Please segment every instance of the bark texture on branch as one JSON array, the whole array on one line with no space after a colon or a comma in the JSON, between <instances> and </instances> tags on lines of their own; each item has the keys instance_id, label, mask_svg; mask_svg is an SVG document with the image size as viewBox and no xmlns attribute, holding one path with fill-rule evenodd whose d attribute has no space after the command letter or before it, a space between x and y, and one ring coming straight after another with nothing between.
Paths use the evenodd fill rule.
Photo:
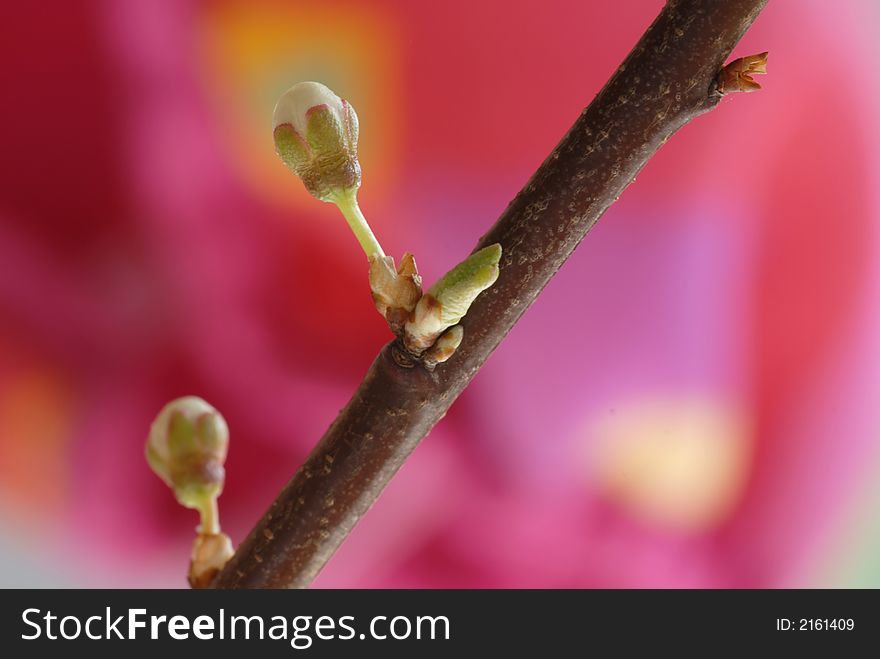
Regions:
<instances>
[{"instance_id":1,"label":"bark texture on branch","mask_svg":"<svg viewBox=\"0 0 880 659\"><path fill-rule=\"evenodd\" d=\"M356 393L214 582L214 587L307 587L420 441L441 418L497 346L599 218L664 142L688 121L713 108L721 98L714 81L731 51L768 0L670 0L617 71L475 249L498 242L503 246L500 276L494 286L479 296L463 320L464 341L449 361L431 372L409 360L394 342L383 347Z\"/></svg>"}]
</instances>

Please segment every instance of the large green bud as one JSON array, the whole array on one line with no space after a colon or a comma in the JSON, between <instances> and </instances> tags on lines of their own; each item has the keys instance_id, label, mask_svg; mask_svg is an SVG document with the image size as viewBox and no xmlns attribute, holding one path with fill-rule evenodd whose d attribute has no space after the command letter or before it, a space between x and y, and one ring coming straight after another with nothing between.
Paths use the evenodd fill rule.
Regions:
<instances>
[{"instance_id":1,"label":"large green bud","mask_svg":"<svg viewBox=\"0 0 880 659\"><path fill-rule=\"evenodd\" d=\"M475 252L441 278L418 301L410 319L406 324L404 338L407 349L416 354L420 354L433 345L444 331L460 322L478 295L483 291L492 286L499 276L499 263L502 251L501 245L496 243Z\"/></svg>"}]
</instances>

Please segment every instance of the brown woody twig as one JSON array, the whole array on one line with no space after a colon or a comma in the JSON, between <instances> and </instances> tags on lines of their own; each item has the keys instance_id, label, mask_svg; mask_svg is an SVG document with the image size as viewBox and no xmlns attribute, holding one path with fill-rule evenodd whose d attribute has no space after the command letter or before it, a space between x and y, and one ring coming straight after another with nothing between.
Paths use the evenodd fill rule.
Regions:
<instances>
[{"instance_id":1,"label":"brown woody twig","mask_svg":"<svg viewBox=\"0 0 880 659\"><path fill-rule=\"evenodd\" d=\"M500 277L493 287L479 296L463 320L464 341L450 360L432 372L407 357L395 341L382 348L356 393L212 585L219 588L307 587L420 441L438 421L602 214L618 197L655 152L684 124L716 106L725 91L737 91L733 82L761 69L721 69L725 60L768 0L670 0L620 67L475 249L498 242L503 248Z\"/></svg>"}]
</instances>

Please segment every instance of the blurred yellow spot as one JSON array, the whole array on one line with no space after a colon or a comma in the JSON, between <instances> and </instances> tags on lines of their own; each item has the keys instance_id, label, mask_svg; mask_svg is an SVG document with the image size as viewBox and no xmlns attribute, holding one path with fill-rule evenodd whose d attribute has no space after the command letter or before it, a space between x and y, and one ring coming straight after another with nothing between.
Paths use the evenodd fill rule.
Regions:
<instances>
[{"instance_id":1,"label":"blurred yellow spot","mask_svg":"<svg viewBox=\"0 0 880 659\"><path fill-rule=\"evenodd\" d=\"M72 404L70 392L57 373L38 368L30 368L11 373L11 377L0 382L0 495L29 512L48 513L62 505L66 492L67 476L66 463Z\"/></svg>"},{"instance_id":2,"label":"blurred yellow spot","mask_svg":"<svg viewBox=\"0 0 880 659\"><path fill-rule=\"evenodd\" d=\"M724 521L742 493L746 481L750 454L750 430L744 416L727 406L709 401L690 399L656 400L619 407L594 426L591 439L591 472L598 487L636 517L669 530L696 532L709 530Z\"/></svg>"},{"instance_id":3,"label":"blurred yellow spot","mask_svg":"<svg viewBox=\"0 0 880 659\"><path fill-rule=\"evenodd\" d=\"M257 2L208 4L202 9L200 47L202 73L212 110L220 120L219 133L230 152L229 164L237 169L237 174L260 193L281 204L314 207L314 200L276 157L272 137L272 114L277 99L293 84L307 80L321 82L352 103L360 119L359 159L364 170L364 184L373 194L382 195L392 182L403 115L398 87L400 83L399 30L388 8L350 4L343 7Z\"/></svg>"}]
</instances>

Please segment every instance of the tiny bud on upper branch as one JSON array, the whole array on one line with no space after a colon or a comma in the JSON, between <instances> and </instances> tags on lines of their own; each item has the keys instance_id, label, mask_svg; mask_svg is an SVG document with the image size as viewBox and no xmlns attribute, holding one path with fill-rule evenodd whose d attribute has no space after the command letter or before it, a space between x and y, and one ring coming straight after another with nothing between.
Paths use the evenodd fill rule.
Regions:
<instances>
[{"instance_id":1,"label":"tiny bud on upper branch","mask_svg":"<svg viewBox=\"0 0 880 659\"><path fill-rule=\"evenodd\" d=\"M751 92L761 89L761 85L754 80L752 75L767 74L768 51L758 54L739 58L724 66L716 78L716 89L718 93L723 95L732 92Z\"/></svg>"}]
</instances>

